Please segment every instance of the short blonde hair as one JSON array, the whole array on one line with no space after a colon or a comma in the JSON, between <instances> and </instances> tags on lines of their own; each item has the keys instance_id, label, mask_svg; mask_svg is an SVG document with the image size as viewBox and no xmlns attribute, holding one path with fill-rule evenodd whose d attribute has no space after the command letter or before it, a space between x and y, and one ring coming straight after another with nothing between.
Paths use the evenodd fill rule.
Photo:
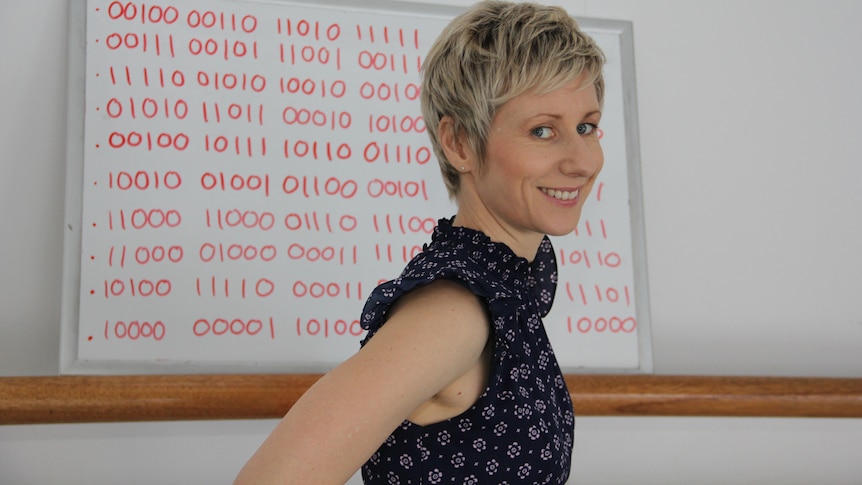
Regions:
<instances>
[{"instance_id":1,"label":"short blonde hair","mask_svg":"<svg viewBox=\"0 0 862 485\"><path fill-rule=\"evenodd\" d=\"M535 4L498 1L482 1L458 16L444 29L431 48L422 66L421 110L450 197L454 197L459 191L459 173L449 162L440 146L438 128L441 118L451 117L453 132L464 136L469 146L479 156L480 168L484 163L485 150L491 123L496 113L507 101L528 91L540 93L550 92L584 75L584 85L594 84L600 106L604 96L604 82L602 74L605 57L593 39L582 32L573 18L562 8Z\"/></svg>"}]
</instances>

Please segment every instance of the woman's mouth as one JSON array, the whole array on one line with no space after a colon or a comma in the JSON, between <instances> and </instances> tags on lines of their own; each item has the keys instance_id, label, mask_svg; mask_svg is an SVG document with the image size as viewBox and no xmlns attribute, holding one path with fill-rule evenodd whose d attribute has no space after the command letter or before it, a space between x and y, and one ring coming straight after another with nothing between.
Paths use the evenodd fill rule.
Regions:
<instances>
[{"instance_id":1,"label":"woman's mouth","mask_svg":"<svg viewBox=\"0 0 862 485\"><path fill-rule=\"evenodd\" d=\"M579 194L579 189L572 191L560 190L545 188L541 188L540 190L547 195L558 200L564 201L568 201L573 200L577 198Z\"/></svg>"}]
</instances>

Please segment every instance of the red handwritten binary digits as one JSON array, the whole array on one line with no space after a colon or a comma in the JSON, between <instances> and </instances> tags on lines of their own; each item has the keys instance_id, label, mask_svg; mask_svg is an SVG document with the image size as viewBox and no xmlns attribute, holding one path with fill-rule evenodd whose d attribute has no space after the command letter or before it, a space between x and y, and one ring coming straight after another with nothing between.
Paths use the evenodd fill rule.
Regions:
<instances>
[{"instance_id":1,"label":"red handwritten binary digits","mask_svg":"<svg viewBox=\"0 0 862 485\"><path fill-rule=\"evenodd\" d=\"M262 319L255 318L246 320L239 318L232 319L216 318L211 320L203 318L196 320L192 327L193 334L197 337L214 336L257 336L265 327L264 321L268 321L268 334L264 333L271 339L275 339L275 330L274 319L270 317Z\"/></svg>"},{"instance_id":2,"label":"red handwritten binary digits","mask_svg":"<svg viewBox=\"0 0 862 485\"><path fill-rule=\"evenodd\" d=\"M108 49L115 51L119 51L133 53L148 53L153 54L157 57L168 56L172 58L176 57L175 43L173 35L164 36L159 34L153 34L129 32L124 34L114 33L108 35L105 39L105 44Z\"/></svg>"},{"instance_id":3,"label":"red handwritten binary digits","mask_svg":"<svg viewBox=\"0 0 862 485\"><path fill-rule=\"evenodd\" d=\"M409 74L415 69L417 73L421 71L421 57L417 56L408 56L407 54L397 55L392 53L374 52L363 50L358 55L357 63L360 68L367 71L376 72L388 71L386 72Z\"/></svg>"},{"instance_id":4,"label":"red handwritten binary digits","mask_svg":"<svg viewBox=\"0 0 862 485\"><path fill-rule=\"evenodd\" d=\"M107 101L105 108L106 112L110 117L115 119L123 117L124 115L132 119L136 119L140 116L146 119L174 119L183 120L188 116L189 110L187 102L182 99L175 100L148 98L137 99L130 97L126 100L122 101L115 97Z\"/></svg>"},{"instance_id":5,"label":"red handwritten binary digits","mask_svg":"<svg viewBox=\"0 0 862 485\"><path fill-rule=\"evenodd\" d=\"M167 171L163 172L157 171L138 170L136 171L130 171L108 172L108 188L122 191L135 190L143 191L150 190L178 190L182 185L182 177L177 171Z\"/></svg>"},{"instance_id":6,"label":"red handwritten binary digits","mask_svg":"<svg viewBox=\"0 0 862 485\"><path fill-rule=\"evenodd\" d=\"M346 200L351 199L357 195L359 188L358 183L353 179L343 180L336 177L329 177L324 180L317 176L298 176L290 175L285 177L282 186L283 192L288 195L300 195L306 198L326 196L341 198ZM415 198L428 201L427 183L424 179L415 181L409 180L386 180L375 178L367 183L366 190L368 195L374 200L382 197Z\"/></svg>"},{"instance_id":7,"label":"red handwritten binary digits","mask_svg":"<svg viewBox=\"0 0 862 485\"><path fill-rule=\"evenodd\" d=\"M258 211L252 210L230 209L223 210L219 209L214 210L206 209L205 214L205 223L207 228L217 228L221 230L235 228L260 230L265 232L275 228L276 220L274 214L269 211Z\"/></svg>"},{"instance_id":8,"label":"red handwritten binary digits","mask_svg":"<svg viewBox=\"0 0 862 485\"><path fill-rule=\"evenodd\" d=\"M573 234L576 236L599 237L604 239L608 239L608 230L606 222L604 219L600 219L598 222L587 219L582 219L579 225L574 229Z\"/></svg>"},{"instance_id":9,"label":"red handwritten binary digits","mask_svg":"<svg viewBox=\"0 0 862 485\"><path fill-rule=\"evenodd\" d=\"M244 41L238 40L207 38L203 39L193 38L189 42L188 47L188 51L192 56L219 57L225 60L250 58L255 59L259 59L258 46L258 41L252 41L248 43Z\"/></svg>"},{"instance_id":10,"label":"red handwritten binary digits","mask_svg":"<svg viewBox=\"0 0 862 485\"><path fill-rule=\"evenodd\" d=\"M332 131L349 129L352 124L352 114L348 111L325 111L317 109L297 108L293 106L286 106L282 113L282 119L286 125L311 126L324 128L328 128Z\"/></svg>"},{"instance_id":11,"label":"red handwritten binary digits","mask_svg":"<svg viewBox=\"0 0 862 485\"><path fill-rule=\"evenodd\" d=\"M267 80L265 76L260 74L256 74L214 71L210 72L199 70L196 76L198 87L211 88L216 91L222 90L261 93L265 91L267 84Z\"/></svg>"},{"instance_id":12,"label":"red handwritten binary digits","mask_svg":"<svg viewBox=\"0 0 862 485\"><path fill-rule=\"evenodd\" d=\"M576 332L583 334L592 333L603 333L607 332L616 334L621 333L632 334L637 328L637 323L635 317L621 317L617 316L592 318L586 317L581 317L576 322L572 316L567 318L567 327L570 334Z\"/></svg>"},{"instance_id":13,"label":"red handwritten binary digits","mask_svg":"<svg viewBox=\"0 0 862 485\"><path fill-rule=\"evenodd\" d=\"M248 34L255 33L258 27L258 21L256 16L252 15L245 15L241 16L237 14L221 12L191 10L186 17L188 26L193 29L214 29L233 32L240 32Z\"/></svg>"},{"instance_id":14,"label":"red handwritten binary digits","mask_svg":"<svg viewBox=\"0 0 862 485\"><path fill-rule=\"evenodd\" d=\"M375 199L383 197L410 198L416 199L429 200L426 180L412 181L372 179L368 184L368 194L371 198Z\"/></svg>"},{"instance_id":15,"label":"red handwritten binary digits","mask_svg":"<svg viewBox=\"0 0 862 485\"><path fill-rule=\"evenodd\" d=\"M414 246L402 245L398 246L390 244L375 244L375 250L376 260L379 262L393 262L406 263L413 259L414 257L423 251L423 247L420 245L412 245ZM400 260L398 257L400 254Z\"/></svg>"},{"instance_id":16,"label":"red handwritten binary digits","mask_svg":"<svg viewBox=\"0 0 862 485\"><path fill-rule=\"evenodd\" d=\"M261 211L234 209L206 209L205 214L205 223L207 228L215 228L222 230L235 228L246 229L257 229L265 232L273 229L276 225L276 217L271 211ZM333 233L338 232L348 233L356 230L358 223L356 217L351 215L342 215L338 216L328 213L320 213L315 211L302 213L288 213L283 220L284 228L290 231L304 231Z\"/></svg>"},{"instance_id":17,"label":"red handwritten binary digits","mask_svg":"<svg viewBox=\"0 0 862 485\"><path fill-rule=\"evenodd\" d=\"M592 268L594 264L598 267L617 268L622 264L622 258L620 254L616 252L596 251L593 252L585 250L575 250L569 251L561 248L559 262L561 267L568 265L578 265L582 264L587 268Z\"/></svg>"},{"instance_id":18,"label":"red handwritten binary digits","mask_svg":"<svg viewBox=\"0 0 862 485\"><path fill-rule=\"evenodd\" d=\"M318 21L311 21L304 19L297 20L289 18L277 19L277 31L279 35L294 36L304 38L312 38L315 40L326 40L332 42L338 41L341 35L341 26L337 23L333 23L326 25L322 24Z\"/></svg>"},{"instance_id":19,"label":"red handwritten binary digits","mask_svg":"<svg viewBox=\"0 0 862 485\"><path fill-rule=\"evenodd\" d=\"M359 95L363 100L382 101L390 101L398 103L403 102L414 102L420 97L420 88L418 84L410 83L386 83L388 82L375 83L366 81L361 84L359 91Z\"/></svg>"},{"instance_id":20,"label":"red handwritten binary digits","mask_svg":"<svg viewBox=\"0 0 862 485\"><path fill-rule=\"evenodd\" d=\"M103 335L105 340L114 339L124 340L125 339L134 341L144 339L151 339L157 341L163 340L166 334L166 327L164 323L158 320L154 322L133 320L128 322L122 321L111 322L106 320L104 326L104 331Z\"/></svg>"},{"instance_id":21,"label":"red handwritten binary digits","mask_svg":"<svg viewBox=\"0 0 862 485\"><path fill-rule=\"evenodd\" d=\"M239 136L217 135L206 134L204 137L204 144L203 148L205 152L233 155L243 155L250 158L260 156L265 156L267 152L267 148L266 137Z\"/></svg>"},{"instance_id":22,"label":"red handwritten binary digits","mask_svg":"<svg viewBox=\"0 0 862 485\"><path fill-rule=\"evenodd\" d=\"M282 185L283 192L287 195L300 195L306 198L326 196L336 197L347 200L354 198L357 194L359 189L358 183L354 180L350 179L344 180L334 176L325 179L317 176L299 176L289 175L284 178Z\"/></svg>"},{"instance_id":23,"label":"red handwritten binary digits","mask_svg":"<svg viewBox=\"0 0 862 485\"><path fill-rule=\"evenodd\" d=\"M172 25L179 19L180 15L178 9L172 6L164 7L156 5L147 5L142 3L113 1L109 5L107 11L108 17L112 20L117 20L138 21L142 24L161 24Z\"/></svg>"},{"instance_id":24,"label":"red handwritten binary digits","mask_svg":"<svg viewBox=\"0 0 862 485\"><path fill-rule=\"evenodd\" d=\"M397 28L397 34L390 32L390 28L385 26L382 28L371 25L364 26L357 24L356 29L357 38L361 41L365 40L373 44L380 42L387 44L396 43L402 47L411 47L416 49L420 49L419 36L420 33L418 29L409 29Z\"/></svg>"},{"instance_id":25,"label":"red handwritten binary digits","mask_svg":"<svg viewBox=\"0 0 862 485\"><path fill-rule=\"evenodd\" d=\"M195 286L196 292L199 297L205 296L246 299L250 297L267 298L274 294L276 287L275 283L271 280L267 278L259 278L250 280L247 278L223 278L212 276L209 278L203 278L197 277L195 280Z\"/></svg>"},{"instance_id":26,"label":"red handwritten binary digits","mask_svg":"<svg viewBox=\"0 0 862 485\"><path fill-rule=\"evenodd\" d=\"M357 337L363 334L364 332L359 321L355 320L320 318L306 319L300 317L296 318L295 331L296 336L307 336L327 338L334 336L344 336Z\"/></svg>"},{"instance_id":27,"label":"red handwritten binary digits","mask_svg":"<svg viewBox=\"0 0 862 485\"><path fill-rule=\"evenodd\" d=\"M226 121L241 121L262 126L264 125L264 104L238 103L229 103L211 102L203 101L201 105L202 120L206 123L221 123L223 118Z\"/></svg>"},{"instance_id":28,"label":"red handwritten binary digits","mask_svg":"<svg viewBox=\"0 0 862 485\"><path fill-rule=\"evenodd\" d=\"M389 214L382 216L375 214L372 218L375 233L400 234L404 235L413 234L431 234L436 226L437 222L434 218L429 217L407 216L400 214L396 216Z\"/></svg>"},{"instance_id":29,"label":"red handwritten binary digits","mask_svg":"<svg viewBox=\"0 0 862 485\"><path fill-rule=\"evenodd\" d=\"M297 261L331 263L336 263L341 266L349 264L358 265L358 246L347 247L343 246L338 247L332 246L306 246L296 243L292 243L287 250L287 255L290 260Z\"/></svg>"},{"instance_id":30,"label":"red handwritten binary digits","mask_svg":"<svg viewBox=\"0 0 862 485\"><path fill-rule=\"evenodd\" d=\"M311 212L299 213L290 213L285 216L284 221L285 228L291 231L325 232L330 233L350 233L357 229L358 222L356 217L348 214L337 216L330 213L323 213L316 211Z\"/></svg>"},{"instance_id":31,"label":"red handwritten binary digits","mask_svg":"<svg viewBox=\"0 0 862 485\"><path fill-rule=\"evenodd\" d=\"M143 3L114 1L109 4L107 11L108 18L115 21L122 20L138 22L143 25L148 24L155 24L174 25L181 17L179 10L173 6L163 6ZM193 10L186 13L185 22L190 29L216 29L224 31L239 32L250 34L255 32L258 27L258 19L253 15L240 15L233 13Z\"/></svg>"},{"instance_id":32,"label":"red handwritten binary digits","mask_svg":"<svg viewBox=\"0 0 862 485\"><path fill-rule=\"evenodd\" d=\"M108 211L109 230L132 230L174 228L178 227L182 222L182 217L179 211L175 209L136 209L129 211L120 208L116 213L112 210Z\"/></svg>"},{"instance_id":33,"label":"red handwritten binary digits","mask_svg":"<svg viewBox=\"0 0 862 485\"><path fill-rule=\"evenodd\" d=\"M342 53L340 47L333 49L321 46L289 44L279 43L279 58L280 62L285 64L315 67L331 67L338 71L342 71Z\"/></svg>"},{"instance_id":34,"label":"red handwritten binary digits","mask_svg":"<svg viewBox=\"0 0 862 485\"><path fill-rule=\"evenodd\" d=\"M130 148L141 149L148 151L153 151L157 149L164 150L168 150L185 151L189 145L189 136L184 133L171 133L163 132L159 133L131 131L126 133L114 131L108 137L108 142L110 147L116 149L126 149Z\"/></svg>"},{"instance_id":35,"label":"red handwritten binary digits","mask_svg":"<svg viewBox=\"0 0 862 485\"><path fill-rule=\"evenodd\" d=\"M307 159L314 161L343 161L350 160L353 152L351 147L347 142L340 143L322 140L312 140L314 141L301 140L293 141L286 139L283 144L283 152L286 159L292 158Z\"/></svg>"},{"instance_id":36,"label":"red handwritten binary digits","mask_svg":"<svg viewBox=\"0 0 862 485\"><path fill-rule=\"evenodd\" d=\"M590 298L595 298L594 303L616 303L624 301L627 307L632 306L631 292L628 284L619 289L612 286L601 286L597 284L591 289L587 288L584 284L578 284L576 289L571 282L566 282L565 287L566 293L570 301L579 301L585 306L590 305Z\"/></svg>"},{"instance_id":37,"label":"red handwritten binary digits","mask_svg":"<svg viewBox=\"0 0 862 485\"><path fill-rule=\"evenodd\" d=\"M602 201L602 195L605 187L605 183L604 182L600 182L597 187L595 192L595 196L596 200L597 203Z\"/></svg>"},{"instance_id":38,"label":"red handwritten binary digits","mask_svg":"<svg viewBox=\"0 0 862 485\"><path fill-rule=\"evenodd\" d=\"M278 255L278 250L274 245L270 244L258 245L260 244L248 244L234 243L230 244L220 243L203 243L200 248L199 253L200 260L206 263L219 262L223 263L228 262L271 262L275 260Z\"/></svg>"},{"instance_id":39,"label":"red handwritten binary digits","mask_svg":"<svg viewBox=\"0 0 862 485\"><path fill-rule=\"evenodd\" d=\"M323 282L313 281L309 282L298 280L292 285L292 293L295 298L304 298L321 299L325 298L334 299L342 299L363 301L365 297L363 293L363 286L362 282Z\"/></svg>"},{"instance_id":40,"label":"red handwritten binary digits","mask_svg":"<svg viewBox=\"0 0 862 485\"><path fill-rule=\"evenodd\" d=\"M307 96L319 96L323 98L331 96L337 99L343 98L347 92L347 84L342 80L314 80L309 78L301 79L296 77L286 78L282 77L279 84L281 93L300 94Z\"/></svg>"},{"instance_id":41,"label":"red handwritten binary digits","mask_svg":"<svg viewBox=\"0 0 862 485\"><path fill-rule=\"evenodd\" d=\"M116 278L114 280L104 280L104 295L106 299L114 297L141 297L145 298L154 297L164 297L169 296L173 288L170 279L162 279L156 280L141 278L140 279L130 278L126 279Z\"/></svg>"},{"instance_id":42,"label":"red handwritten binary digits","mask_svg":"<svg viewBox=\"0 0 862 485\"><path fill-rule=\"evenodd\" d=\"M366 162L370 163L381 162L386 164L393 163L399 164L402 163L409 165L415 163L418 165L424 165L432 160L432 153L429 147L425 146L417 146L391 145L388 143L369 142L366 146L363 155Z\"/></svg>"},{"instance_id":43,"label":"red handwritten binary digits","mask_svg":"<svg viewBox=\"0 0 862 485\"><path fill-rule=\"evenodd\" d=\"M201 177L201 187L206 191L211 191L215 190L223 192L255 192L259 193L265 197L269 197L270 193L270 174L259 175L255 174L245 175L233 173L228 175L224 172L204 172Z\"/></svg>"},{"instance_id":44,"label":"red handwritten binary digits","mask_svg":"<svg viewBox=\"0 0 862 485\"><path fill-rule=\"evenodd\" d=\"M425 133L427 130L422 116L376 115L370 114L368 123L369 133L415 133Z\"/></svg>"},{"instance_id":45,"label":"red handwritten binary digits","mask_svg":"<svg viewBox=\"0 0 862 485\"><path fill-rule=\"evenodd\" d=\"M121 246L110 246L108 254L108 266L124 268L127 263L127 254L129 263L134 263L140 266L145 266L151 264L168 263L172 263L176 264L182 262L184 255L184 251L183 246L179 245L163 246L165 245L145 246L138 246L133 248L123 245Z\"/></svg>"},{"instance_id":46,"label":"red handwritten binary digits","mask_svg":"<svg viewBox=\"0 0 862 485\"><path fill-rule=\"evenodd\" d=\"M185 87L186 83L186 75L182 70L176 69L172 70L163 68L154 68L144 67L139 70L130 66L118 67L110 66L108 72L113 86L124 85L130 87L137 87L138 83L142 83L144 87L179 88Z\"/></svg>"}]
</instances>

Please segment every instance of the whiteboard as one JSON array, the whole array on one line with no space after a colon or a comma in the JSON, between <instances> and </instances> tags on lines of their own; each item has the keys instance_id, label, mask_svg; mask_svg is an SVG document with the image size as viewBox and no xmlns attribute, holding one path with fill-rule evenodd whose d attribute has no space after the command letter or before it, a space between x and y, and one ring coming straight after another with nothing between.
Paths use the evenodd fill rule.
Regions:
<instances>
[{"instance_id":1,"label":"whiteboard","mask_svg":"<svg viewBox=\"0 0 862 485\"><path fill-rule=\"evenodd\" d=\"M461 9L399 2L204 1L139 3L77 0L71 9L69 121L61 363L63 373L300 372L329 370L357 350L363 334L358 322L365 299L376 284L394 277L429 238L436 220L456 212L449 200L419 112L419 71L424 55L439 32ZM553 239L561 272L554 308L544 321L563 370L570 372L603 370L650 372L652 367L641 201L631 23L581 19L581 26L596 39L607 55L605 110L601 128L606 164L574 234Z\"/></svg>"}]
</instances>

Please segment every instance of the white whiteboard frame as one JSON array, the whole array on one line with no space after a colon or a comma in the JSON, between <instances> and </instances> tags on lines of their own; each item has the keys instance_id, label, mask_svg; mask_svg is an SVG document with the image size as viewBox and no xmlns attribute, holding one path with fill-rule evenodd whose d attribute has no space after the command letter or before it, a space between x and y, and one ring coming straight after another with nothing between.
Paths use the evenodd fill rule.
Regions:
<instances>
[{"instance_id":1,"label":"white whiteboard frame","mask_svg":"<svg viewBox=\"0 0 862 485\"><path fill-rule=\"evenodd\" d=\"M196 363L192 364L118 361L83 362L78 359L78 327L82 242L86 60L86 0L71 0L69 21L67 131L62 302L61 303L60 374L212 374L223 373L314 372L322 370L313 365L306 367L286 364ZM570 373L653 373L653 362L642 191L634 52L633 27L630 21L576 18L580 26L587 30L610 34L619 38L621 59L631 239L634 263L635 303L638 326L638 367L633 369L589 367L563 370ZM463 11L462 7L383 0L327 0L324 5L308 0L260 0L253 2L285 5L313 5L317 7L330 6L341 9L393 11L451 18Z\"/></svg>"},{"instance_id":2,"label":"white whiteboard frame","mask_svg":"<svg viewBox=\"0 0 862 485\"><path fill-rule=\"evenodd\" d=\"M653 373L650 301L649 297L643 198L643 191L641 181L641 166L637 103L636 76L634 50L633 23L629 21L583 18L576 18L580 26L591 31L602 31L619 37L623 88L623 99L626 147L626 155L632 251L634 260L634 272L636 313L638 321L638 336L639 368L630 372ZM625 370L593 368L582 371L591 373L625 373Z\"/></svg>"}]
</instances>

